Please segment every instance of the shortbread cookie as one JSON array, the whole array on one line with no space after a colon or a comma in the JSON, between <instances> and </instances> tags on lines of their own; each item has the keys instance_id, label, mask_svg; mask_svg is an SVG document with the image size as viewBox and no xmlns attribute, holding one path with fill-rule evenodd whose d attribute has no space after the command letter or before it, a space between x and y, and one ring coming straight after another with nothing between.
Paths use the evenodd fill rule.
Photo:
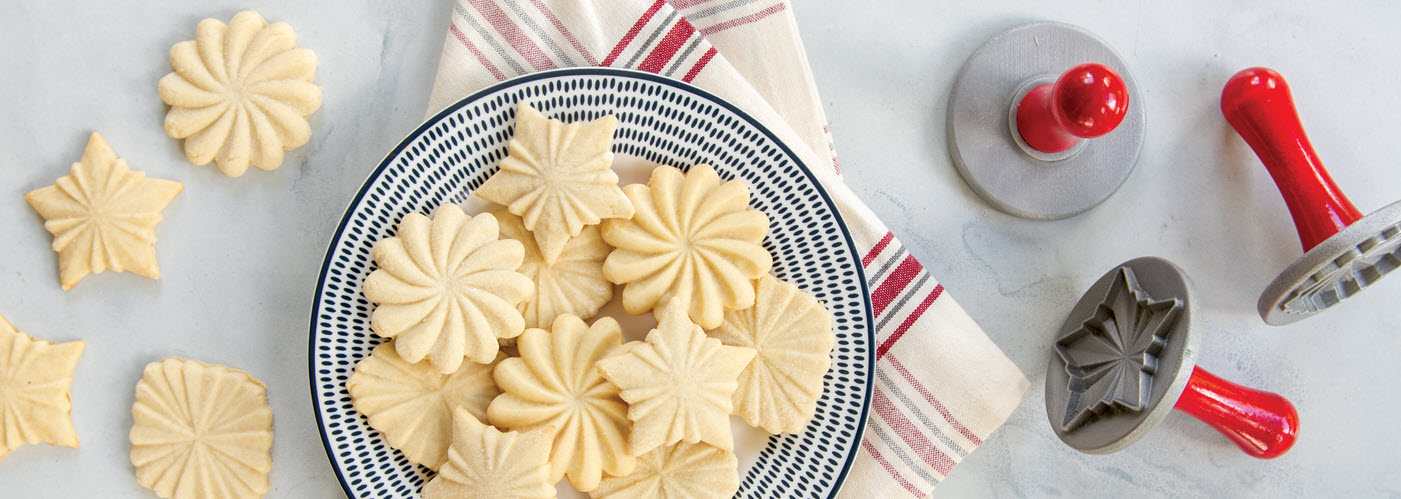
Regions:
<instances>
[{"instance_id":1,"label":"shortbread cookie","mask_svg":"<svg viewBox=\"0 0 1401 499\"><path fill-rule=\"evenodd\" d=\"M442 374L428 362L409 363L400 358L392 344L386 343L376 347L369 356L357 363L355 371L345 383L354 407L368 418L370 426L383 434L389 445L403 452L409 461L437 470L447 459L447 449L451 441L453 408L461 406L480 419L485 419L487 407L500 392L491 376L497 362L486 364L467 363L452 374ZM505 357L499 354L497 361Z\"/></svg>"},{"instance_id":2,"label":"shortbread cookie","mask_svg":"<svg viewBox=\"0 0 1401 499\"><path fill-rule=\"evenodd\" d=\"M591 496L596 499L683 499L728 498L734 495L739 486L738 461L734 454L703 443L683 443L660 447L638 457L636 469L630 475L605 477Z\"/></svg>"},{"instance_id":3,"label":"shortbread cookie","mask_svg":"<svg viewBox=\"0 0 1401 499\"><path fill-rule=\"evenodd\" d=\"M629 441L629 451L638 456L658 446L670 445L683 440L690 443L705 442L727 451L734 449L729 417L732 410L732 396L738 385L737 378L756 353L753 348L723 345L719 340L707 337L702 329L688 319L683 305L678 298L658 310L658 326L647 334L645 342L627 346L618 354L599 361L598 368L604 377L619 387L621 396L629 405L628 418L634 422Z\"/></svg>"},{"instance_id":4,"label":"shortbread cookie","mask_svg":"<svg viewBox=\"0 0 1401 499\"><path fill-rule=\"evenodd\" d=\"M72 374L86 344L82 341L55 343L37 339L15 329L4 317L0 315L0 459L25 443L42 443L73 448L79 447L79 441L71 420L71 402L69 391L72 384Z\"/></svg>"},{"instance_id":5,"label":"shortbread cookie","mask_svg":"<svg viewBox=\"0 0 1401 499\"><path fill-rule=\"evenodd\" d=\"M525 227L533 233L546 262L556 262L571 237L578 235L585 225L599 224L602 219L632 217L633 208L618 186L618 177L611 169L613 154L610 149L617 119L610 114L591 122L569 124L546 118L527 103L522 102L518 105L514 134L508 145L509 155L501 163L500 169L474 192L481 198L507 206L510 212L523 217Z\"/></svg>"},{"instance_id":6,"label":"shortbread cookie","mask_svg":"<svg viewBox=\"0 0 1401 499\"><path fill-rule=\"evenodd\" d=\"M515 270L522 264L524 250L520 242L499 239L497 220L488 213L469 218L458 205L444 204L436 210L432 219L417 213L410 213L400 222L398 235L378 241L371 252L379 268L364 281L365 297L378 305L371 314L371 328L381 336L395 338L394 344L400 357L414 364L427 357L442 374L454 373L465 359L485 365L497 357L499 338L513 338L525 330L524 319L517 307L532 295L535 283Z\"/></svg>"},{"instance_id":7,"label":"shortbread cookie","mask_svg":"<svg viewBox=\"0 0 1401 499\"><path fill-rule=\"evenodd\" d=\"M635 315L645 313L673 296L687 304L690 318L705 329L720 326L724 311L748 308L754 304L754 281L769 271L773 263L771 255L760 245L769 228L769 220L763 213L748 208L749 193L743 181L737 180L722 183L712 167L702 164L694 167L685 175L675 168L663 166L655 169L647 185L630 185L623 189L637 211L631 220L608 220L603 223L603 238L616 249L606 259L603 272L613 283L626 284L622 296L625 309Z\"/></svg>"},{"instance_id":8,"label":"shortbread cookie","mask_svg":"<svg viewBox=\"0 0 1401 499\"><path fill-rule=\"evenodd\" d=\"M823 392L824 379L831 362L830 352L835 342L831 324L831 315L817 299L771 275L765 275L759 279L755 306L745 310L726 312L724 324L709 334L727 345L755 348L757 355L739 377L739 387L733 397L735 414L752 426L763 428L771 433L796 433L801 431L814 414L817 401Z\"/></svg>"},{"instance_id":9,"label":"shortbread cookie","mask_svg":"<svg viewBox=\"0 0 1401 499\"><path fill-rule=\"evenodd\" d=\"M422 493L425 499L485 499L554 498L557 490L549 479L550 471L549 457L554 428L548 426L526 432L502 432L481 422L465 409L459 407L454 409L452 441L448 453L448 461L437 475L424 486Z\"/></svg>"},{"instance_id":10,"label":"shortbread cookie","mask_svg":"<svg viewBox=\"0 0 1401 499\"><path fill-rule=\"evenodd\" d=\"M164 129L171 138L184 139L187 159L198 166L216 161L221 171L231 177L242 176L250 164L264 170L274 170L282 164L285 150L296 149L309 141L311 133L306 117L319 108L322 102L322 90L312 82L317 68L317 58L311 50L296 47L296 37L289 25L281 22L269 25L255 11L243 11L235 15L227 26L217 19L205 19L197 25L195 40L177 43L170 51L170 63L174 71L159 80L158 91L161 99L170 106L164 121Z\"/></svg>"},{"instance_id":11,"label":"shortbread cookie","mask_svg":"<svg viewBox=\"0 0 1401 499\"><path fill-rule=\"evenodd\" d=\"M596 367L597 361L612 354L623 345L622 329L614 319L605 316L590 326L574 315L560 315L554 322L551 330L529 329L518 338L519 358L506 359L496 368L495 379L503 393L492 402L488 410L489 419L494 425L513 430L528 430L544 427L557 428L551 452L551 484L566 475L576 489L586 492L596 488L604 472L614 476L623 476L631 472L635 464L635 457L626 450L631 423L627 417L627 404L620 398L618 388L600 375Z\"/></svg>"},{"instance_id":12,"label":"shortbread cookie","mask_svg":"<svg viewBox=\"0 0 1401 499\"><path fill-rule=\"evenodd\" d=\"M164 498L193 499L255 498L262 496L269 488L268 476L272 468L273 412L269 406L264 384L243 371L222 366L175 358L167 358L146 365L142 378L136 386L135 403L132 410L133 424L129 437L132 445L130 456L138 483Z\"/></svg>"},{"instance_id":13,"label":"shortbread cookie","mask_svg":"<svg viewBox=\"0 0 1401 499\"><path fill-rule=\"evenodd\" d=\"M178 182L147 177L144 172L131 170L123 159L118 158L100 134L93 132L80 161L72 165L69 175L58 179L53 186L44 187L27 193L24 198L46 221L44 226L53 236L52 248L58 253L61 286L68 291L89 273L101 273L109 269L117 272L128 271L155 279L160 277L154 246L156 239L154 227L162 218L161 211L184 187Z\"/></svg>"},{"instance_id":14,"label":"shortbread cookie","mask_svg":"<svg viewBox=\"0 0 1401 499\"><path fill-rule=\"evenodd\" d=\"M602 275L602 264L612 248L602 240L598 227L593 225L584 227L579 234L567 242L561 255L552 263L546 263L533 236L526 229L521 218L504 209L490 212L497 218L502 238L520 241L525 249L524 261L518 271L536 282L535 294L518 308L522 311L527 328L548 328L560 314L569 314L584 319L592 318L613 297L613 284Z\"/></svg>"}]
</instances>

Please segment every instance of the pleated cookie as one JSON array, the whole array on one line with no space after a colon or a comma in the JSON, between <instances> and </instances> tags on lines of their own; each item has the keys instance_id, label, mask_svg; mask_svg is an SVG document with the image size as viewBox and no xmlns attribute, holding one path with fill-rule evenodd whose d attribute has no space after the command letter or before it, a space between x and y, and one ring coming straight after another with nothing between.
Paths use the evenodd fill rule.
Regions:
<instances>
[{"instance_id":1,"label":"pleated cookie","mask_svg":"<svg viewBox=\"0 0 1401 499\"><path fill-rule=\"evenodd\" d=\"M270 25L255 11L241 11L226 25L217 19L205 19L197 25L195 39L178 43L171 48L169 59L173 70L158 82L158 94L170 108L164 119L164 129L171 138L183 139L187 158L197 166L215 161L222 172L231 177L242 176L250 165L265 170L274 170L282 164L285 151L307 144L311 136L307 117L322 105L322 91L313 81L318 60L311 50L296 47L296 37L289 25L280 22Z\"/></svg>"},{"instance_id":2,"label":"pleated cookie","mask_svg":"<svg viewBox=\"0 0 1401 499\"><path fill-rule=\"evenodd\" d=\"M655 168L647 185L634 184L625 187L624 192L636 209L631 220L612 219L602 223L602 238L616 249L605 260L603 273L611 282L625 285L622 298L625 309L635 315L645 313L674 297L685 303L691 320L707 329L719 326L725 311L745 309L753 305L755 281L773 266L772 256L761 244L769 228L769 219L761 212L748 208L749 192L743 180L722 182L712 166L700 164L684 174L672 167L664 166Z\"/></svg>"},{"instance_id":3,"label":"pleated cookie","mask_svg":"<svg viewBox=\"0 0 1401 499\"><path fill-rule=\"evenodd\" d=\"M498 354L497 362L486 364L467 363L452 374L443 374L428 362L410 363L401 358L390 342L376 347L369 356L357 363L355 371L347 381L346 386L356 410L366 416L371 427L383 434L390 446L401 451L409 461L437 471L447 459L447 448L451 442L453 409L461 406L480 419L485 419L488 405L500 393L492 377L493 370L504 355Z\"/></svg>"},{"instance_id":4,"label":"pleated cookie","mask_svg":"<svg viewBox=\"0 0 1401 499\"><path fill-rule=\"evenodd\" d=\"M525 257L522 245L513 239L500 240L497 221L490 213L469 217L458 205L444 204L437 209L432 218L411 212L401 221L397 235L376 242L371 253L379 268L366 278L363 287L364 296L377 305L371 315L371 327L377 335L393 338L397 352L405 361L416 363L426 358L442 373L449 374L459 369L465 359L480 364L493 362L499 350L499 339L517 337L525 328L524 319L517 307L533 294L534 282L517 271Z\"/></svg>"},{"instance_id":5,"label":"pleated cookie","mask_svg":"<svg viewBox=\"0 0 1401 499\"><path fill-rule=\"evenodd\" d=\"M727 312L720 327L709 333L727 345L755 348L757 355L739 376L739 387L733 395L734 411L747 423L774 433L800 433L816 411L817 400L823 392L824 378L831 363L830 352L835 342L831 315L816 298L803 292L794 285L780 280L772 275L766 275L759 279L755 305L749 309Z\"/></svg>"},{"instance_id":6,"label":"pleated cookie","mask_svg":"<svg viewBox=\"0 0 1401 499\"><path fill-rule=\"evenodd\" d=\"M273 413L268 403L265 385L245 372L228 367L175 358L168 358L147 365L136 387L135 403L132 410L133 424L129 437L132 446L130 456L138 483L164 498L187 499L224 499L261 497L269 488L268 476L273 464L271 456Z\"/></svg>"},{"instance_id":7,"label":"pleated cookie","mask_svg":"<svg viewBox=\"0 0 1401 499\"><path fill-rule=\"evenodd\" d=\"M508 144L508 155L501 163L499 170L474 192L483 199L507 206L510 212L522 217L526 228L532 232L546 262L554 262L562 254L569 239L578 235L585 226L598 224L603 219L631 217L633 208L618 186L618 178L611 168L613 159L611 144L618 120L610 114L588 123L565 123L545 117L529 104L521 101L517 109L514 133Z\"/></svg>"},{"instance_id":8,"label":"pleated cookie","mask_svg":"<svg viewBox=\"0 0 1401 499\"><path fill-rule=\"evenodd\" d=\"M619 389L598 373L597 361L618 351L623 343L621 326L611 317L601 318L589 327L578 317L566 314L556 318L550 330L530 329L519 337L517 345L521 357L506 359L495 370L495 380L503 392L488 407L489 419L494 425L513 430L529 430L545 427L556 428L551 451L551 484L566 476L576 489L586 492L595 489L604 472L615 477L630 474L635 464L635 457L627 451L627 444L631 423L627 417L628 407L619 395Z\"/></svg>"},{"instance_id":9,"label":"pleated cookie","mask_svg":"<svg viewBox=\"0 0 1401 499\"><path fill-rule=\"evenodd\" d=\"M546 261L533 236L525 227L522 219L504 209L490 212L497 218L502 238L520 241L524 248L524 260L518 271L535 282L535 294L519 306L527 328L548 328L559 315L567 314L586 319L594 317L613 297L613 284L604 277L602 271L603 261L612 249L602 240L599 228L594 225L586 226L566 243L560 256L552 263Z\"/></svg>"}]
</instances>

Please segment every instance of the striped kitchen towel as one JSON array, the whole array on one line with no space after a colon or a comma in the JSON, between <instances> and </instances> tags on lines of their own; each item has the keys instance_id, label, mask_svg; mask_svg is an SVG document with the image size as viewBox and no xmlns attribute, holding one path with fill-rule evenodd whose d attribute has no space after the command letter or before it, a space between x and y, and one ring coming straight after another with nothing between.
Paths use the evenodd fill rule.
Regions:
<instances>
[{"instance_id":1,"label":"striped kitchen towel","mask_svg":"<svg viewBox=\"0 0 1401 499\"><path fill-rule=\"evenodd\" d=\"M430 115L473 92L500 81L531 72L572 66L604 66L629 68L660 74L696 85L736 105L766 125L816 173L840 209L863 256L877 328L877 374L869 424L858 456L841 494L852 498L926 496L954 467L1008 418L1030 383L916 259L842 181L836 155L788 0L456 0L429 106Z\"/></svg>"}]
</instances>

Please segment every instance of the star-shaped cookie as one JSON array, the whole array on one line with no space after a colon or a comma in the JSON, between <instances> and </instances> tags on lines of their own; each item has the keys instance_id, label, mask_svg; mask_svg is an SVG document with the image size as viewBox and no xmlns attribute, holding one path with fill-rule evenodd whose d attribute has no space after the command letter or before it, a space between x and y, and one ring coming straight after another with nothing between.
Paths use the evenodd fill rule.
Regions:
<instances>
[{"instance_id":1,"label":"star-shaped cookie","mask_svg":"<svg viewBox=\"0 0 1401 499\"><path fill-rule=\"evenodd\" d=\"M598 499L675 499L728 498L734 495L739 486L738 461L734 454L703 443L680 443L672 446L659 447L639 457L636 469L630 474L621 477L611 476L604 478L599 487L591 493L591 497Z\"/></svg>"},{"instance_id":2,"label":"star-shaped cookie","mask_svg":"<svg viewBox=\"0 0 1401 499\"><path fill-rule=\"evenodd\" d=\"M619 387L621 396L629 405L628 417L633 421L628 450L637 456L659 446L670 445L683 440L690 443L705 442L726 451L734 449L729 417L733 406L731 398L738 386L737 379L756 353L753 348L723 345L719 340L707 337L702 329L688 319L684 305L676 298L658 311L659 325L646 336L645 342L629 344L616 355L600 360L597 367L604 377Z\"/></svg>"},{"instance_id":3,"label":"star-shaped cookie","mask_svg":"<svg viewBox=\"0 0 1401 499\"><path fill-rule=\"evenodd\" d=\"M56 344L37 339L17 330L0 315L0 458L26 443L44 443L73 448L78 447L79 442L71 420L71 402L69 391L72 384L72 374L86 344L81 340Z\"/></svg>"},{"instance_id":4,"label":"star-shaped cookie","mask_svg":"<svg viewBox=\"0 0 1401 499\"><path fill-rule=\"evenodd\" d=\"M509 155L501 163L501 168L475 192L481 198L507 206L510 212L522 217L526 226L534 235L546 262L552 263L559 257L570 238L579 234L584 226L598 224L604 219L632 217L633 206L618 186L618 178L611 168L613 157L611 150L612 137L618 120L611 114L588 123L565 123L547 118L523 101L518 107L514 134L508 145Z\"/></svg>"},{"instance_id":5,"label":"star-shaped cookie","mask_svg":"<svg viewBox=\"0 0 1401 499\"><path fill-rule=\"evenodd\" d=\"M549 480L550 472L549 457L554 428L548 426L526 432L502 432L481 422L465 409L459 407L454 410L452 442L448 452L448 460L436 477L424 486L422 494L425 499L491 499L514 498L554 498L557 490Z\"/></svg>"},{"instance_id":6,"label":"star-shaped cookie","mask_svg":"<svg viewBox=\"0 0 1401 499\"><path fill-rule=\"evenodd\" d=\"M529 329L517 340L520 357L503 360L495 371L495 379L503 392L488 406L488 418L493 424L514 430L528 430L548 426L558 428L551 453L551 483L566 475L577 490L586 492L595 489L604 472L614 476L624 476L632 471L636 458L626 450L631 423L627 417L627 405L619 396L618 388L600 375L596 367L597 361L616 352L623 344L622 330L617 321L605 316L589 326L576 316L565 314L554 320L551 330Z\"/></svg>"},{"instance_id":7,"label":"star-shaped cookie","mask_svg":"<svg viewBox=\"0 0 1401 499\"><path fill-rule=\"evenodd\" d=\"M59 178L54 185L28 192L24 198L46 221L44 226L53 236L52 248L59 254L60 281L64 290L70 289L89 273L101 273L109 269L119 272L126 270L155 279L160 277L154 246L156 239L154 227L162 218L161 211L184 187L178 182L147 177L144 172L131 170L123 159L119 159L99 133L93 133L79 162L72 165L69 175Z\"/></svg>"}]
</instances>

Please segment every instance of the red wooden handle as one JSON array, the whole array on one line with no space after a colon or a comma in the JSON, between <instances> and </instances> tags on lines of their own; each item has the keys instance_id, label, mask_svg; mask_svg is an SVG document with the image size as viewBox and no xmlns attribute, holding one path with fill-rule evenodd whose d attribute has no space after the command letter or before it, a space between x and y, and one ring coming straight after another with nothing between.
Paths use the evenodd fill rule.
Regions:
<instances>
[{"instance_id":1,"label":"red wooden handle","mask_svg":"<svg viewBox=\"0 0 1401 499\"><path fill-rule=\"evenodd\" d=\"M1080 139L1099 137L1115 129L1124 120L1129 102L1127 88L1122 78L1110 68L1101 64L1090 63L1076 66L1063 73L1054 84L1041 85L1026 95L1017 106L1017 129L1026 143L1037 150L1048 153L1061 152L1075 145Z\"/></svg>"},{"instance_id":2,"label":"red wooden handle","mask_svg":"<svg viewBox=\"0 0 1401 499\"><path fill-rule=\"evenodd\" d=\"M1337 186L1319 159L1305 133L1295 108L1287 83L1280 74L1267 68L1255 67L1240 71L1227 82L1221 95L1221 108L1226 119L1251 147L1267 168L1288 205L1305 252L1363 216Z\"/></svg>"},{"instance_id":3,"label":"red wooden handle","mask_svg":"<svg viewBox=\"0 0 1401 499\"><path fill-rule=\"evenodd\" d=\"M1295 443L1299 424L1297 411L1289 401L1278 394L1253 389L1229 382L1199 367L1195 367L1186 389L1176 403L1175 408L1191 415L1216 429L1229 438L1246 453L1261 459L1277 458L1287 452Z\"/></svg>"}]
</instances>

